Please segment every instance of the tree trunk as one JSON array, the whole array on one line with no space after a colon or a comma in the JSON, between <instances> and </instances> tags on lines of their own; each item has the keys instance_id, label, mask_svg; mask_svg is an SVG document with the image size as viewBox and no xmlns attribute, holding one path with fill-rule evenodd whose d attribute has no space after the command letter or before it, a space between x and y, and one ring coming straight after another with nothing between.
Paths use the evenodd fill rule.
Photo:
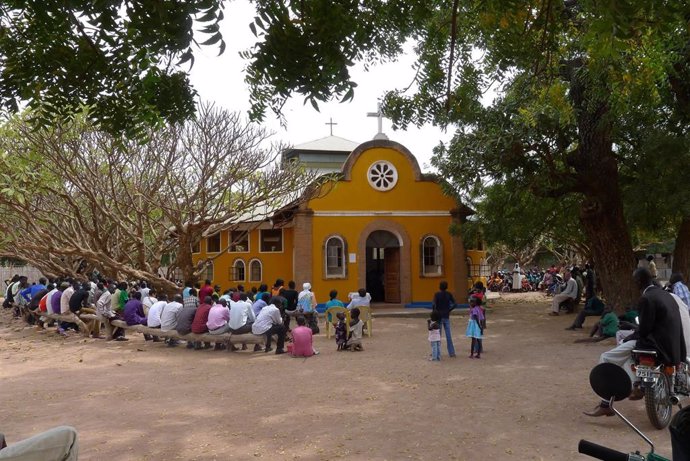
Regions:
<instances>
[{"instance_id":1,"label":"tree trunk","mask_svg":"<svg viewBox=\"0 0 690 461\"><path fill-rule=\"evenodd\" d=\"M193 262L191 247L191 242L187 233L184 235L180 235L179 240L179 245L176 256L175 261L182 274L184 283L191 282L192 284L198 281L198 277L195 273L195 266Z\"/></svg>"},{"instance_id":2,"label":"tree trunk","mask_svg":"<svg viewBox=\"0 0 690 461\"><path fill-rule=\"evenodd\" d=\"M640 295L631 277L636 265L629 233L624 217L622 201L620 193L616 159L609 153L602 153L600 163L586 173L587 178L586 182L585 197L580 210L580 220L587 236L602 290L606 301L614 306L616 312L623 313L626 307L636 302Z\"/></svg>"},{"instance_id":3,"label":"tree trunk","mask_svg":"<svg viewBox=\"0 0 690 461\"><path fill-rule=\"evenodd\" d=\"M569 71L570 85L570 95L576 111L578 134L578 147L566 159L568 165L576 170L574 189L585 196L580 209L580 220L588 238L597 273L607 302L613 305L617 313L623 313L626 307L639 299L639 293L632 279L632 273L635 267L634 255L629 233L624 217L618 174L618 162L613 154L612 127L612 117L606 96L607 83L591 76L583 59L577 59L570 63Z\"/></svg>"},{"instance_id":4,"label":"tree trunk","mask_svg":"<svg viewBox=\"0 0 690 461\"><path fill-rule=\"evenodd\" d=\"M677 236L675 242L675 247L673 255L672 272L678 272L682 273L686 282L690 279L690 216L683 217L683 219L679 227Z\"/></svg>"},{"instance_id":5,"label":"tree trunk","mask_svg":"<svg viewBox=\"0 0 690 461\"><path fill-rule=\"evenodd\" d=\"M633 281L632 274L635 268L634 256L627 227L623 215L623 209L616 181L603 182L603 188L611 191L607 194L588 195L581 208L580 219L590 243L595 266L606 301L614 306L616 311L620 313L624 313L625 307L633 303L640 297Z\"/></svg>"}]
</instances>

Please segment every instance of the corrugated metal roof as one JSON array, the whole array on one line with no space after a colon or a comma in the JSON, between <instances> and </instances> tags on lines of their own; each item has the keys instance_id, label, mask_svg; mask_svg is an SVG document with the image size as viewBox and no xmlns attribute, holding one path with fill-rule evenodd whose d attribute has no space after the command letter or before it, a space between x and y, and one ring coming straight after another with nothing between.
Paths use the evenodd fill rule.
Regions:
<instances>
[{"instance_id":1,"label":"corrugated metal roof","mask_svg":"<svg viewBox=\"0 0 690 461\"><path fill-rule=\"evenodd\" d=\"M356 148L360 143L356 142L337 136L332 135L319 139L294 146L291 150L306 150L323 151L350 152Z\"/></svg>"}]
</instances>

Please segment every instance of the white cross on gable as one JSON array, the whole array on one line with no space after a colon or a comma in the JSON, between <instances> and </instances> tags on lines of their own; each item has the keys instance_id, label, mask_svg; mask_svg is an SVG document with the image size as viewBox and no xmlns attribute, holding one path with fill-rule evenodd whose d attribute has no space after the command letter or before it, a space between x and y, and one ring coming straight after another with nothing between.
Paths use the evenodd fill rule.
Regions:
<instances>
[{"instance_id":1,"label":"white cross on gable","mask_svg":"<svg viewBox=\"0 0 690 461\"><path fill-rule=\"evenodd\" d=\"M383 133L382 128L382 124L384 116L381 109L381 104L379 103L377 108L377 112L371 112L367 113L367 117L378 117L378 131L376 135L375 135L373 139L378 140L387 140L389 139L386 134Z\"/></svg>"}]
</instances>

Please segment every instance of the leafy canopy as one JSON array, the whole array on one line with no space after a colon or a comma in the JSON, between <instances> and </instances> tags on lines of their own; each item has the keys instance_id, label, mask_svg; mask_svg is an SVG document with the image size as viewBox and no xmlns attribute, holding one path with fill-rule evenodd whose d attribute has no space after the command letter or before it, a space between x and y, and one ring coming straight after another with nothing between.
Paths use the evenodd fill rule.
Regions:
<instances>
[{"instance_id":1,"label":"leafy canopy","mask_svg":"<svg viewBox=\"0 0 690 461\"><path fill-rule=\"evenodd\" d=\"M71 117L85 107L89 108L89 117L110 133L124 133L130 136L140 135L146 126L162 121L175 122L187 119L195 113L195 92L180 65L193 62L192 44L219 46L220 54L226 49L217 25L223 17L221 0L143 0L133 1L113 0L21 1L3 1L0 10L0 109L15 113L26 103L32 108L36 121L42 128ZM205 40L198 44L194 38L196 31Z\"/></svg>"}]
</instances>

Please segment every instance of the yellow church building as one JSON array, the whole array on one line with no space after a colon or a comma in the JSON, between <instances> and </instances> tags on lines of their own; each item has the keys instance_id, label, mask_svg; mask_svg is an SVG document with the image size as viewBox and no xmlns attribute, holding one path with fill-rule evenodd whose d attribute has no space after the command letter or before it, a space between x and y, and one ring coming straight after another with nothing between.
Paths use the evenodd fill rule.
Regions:
<instances>
[{"instance_id":1,"label":"yellow church building","mask_svg":"<svg viewBox=\"0 0 690 461\"><path fill-rule=\"evenodd\" d=\"M324 187L324 193L293 207L280 210L280 216L257 223L244 223L201 240L194 261L215 255L207 275L224 289L242 284L247 289L264 283L271 287L278 278L296 281L298 291L304 282L310 282L319 304L326 303L330 290L337 290L342 301L347 301L347 294L364 287L372 296L372 302L402 304L406 306L428 305L442 280L446 280L459 302L466 298L468 286L468 267L475 262L468 259L461 237L457 231L462 222L473 211L442 191L439 177L422 173L415 157L401 144L385 139L376 139L359 145L333 135L326 138L299 146L283 154L283 161L299 161L322 172L340 171Z\"/></svg>"}]
</instances>

